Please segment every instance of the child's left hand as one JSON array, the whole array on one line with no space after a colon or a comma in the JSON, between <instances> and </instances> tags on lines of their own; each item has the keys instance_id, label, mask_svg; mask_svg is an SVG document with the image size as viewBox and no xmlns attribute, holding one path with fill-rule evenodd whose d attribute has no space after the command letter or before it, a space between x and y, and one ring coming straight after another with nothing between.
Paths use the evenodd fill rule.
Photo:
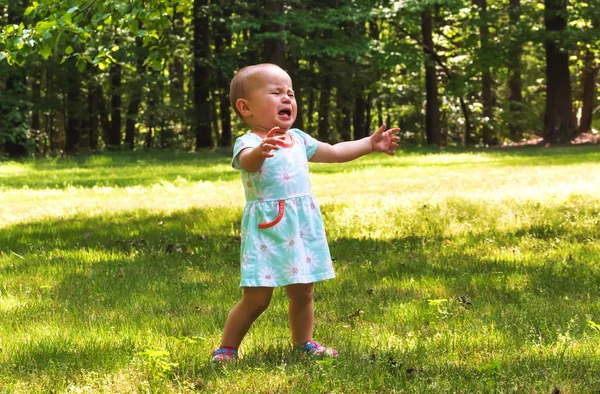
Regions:
<instances>
[{"instance_id":1,"label":"child's left hand","mask_svg":"<svg viewBox=\"0 0 600 394\"><path fill-rule=\"evenodd\" d=\"M377 151L385 153L389 155L393 155L395 154L394 150L398 147L398 142L400 141L400 137L396 136L393 136L393 134L398 132L401 128L393 128L386 131L386 125L384 122L379 129L373 133L370 137L373 151Z\"/></svg>"}]
</instances>

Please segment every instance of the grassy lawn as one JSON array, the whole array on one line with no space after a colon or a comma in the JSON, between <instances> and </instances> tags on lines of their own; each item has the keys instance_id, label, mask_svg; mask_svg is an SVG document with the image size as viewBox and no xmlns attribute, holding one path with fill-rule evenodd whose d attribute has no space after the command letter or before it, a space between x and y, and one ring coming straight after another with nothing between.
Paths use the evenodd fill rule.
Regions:
<instances>
[{"instance_id":1,"label":"grassy lawn","mask_svg":"<svg viewBox=\"0 0 600 394\"><path fill-rule=\"evenodd\" d=\"M316 285L316 339L340 350L340 358L334 362L311 360L291 349L285 292L277 289L269 310L256 322L240 348L242 362L223 367L210 364L210 351L217 346L228 310L239 300L239 225L244 199L238 173L229 167L230 157L222 154L155 153L125 154L0 163L0 393L127 393L134 392L323 393L450 393L482 392L527 393L591 393L600 391L600 149L591 147L434 153L417 151L399 152L396 157L374 155L341 165L311 165L313 190L322 206L337 278Z\"/></svg>"}]
</instances>

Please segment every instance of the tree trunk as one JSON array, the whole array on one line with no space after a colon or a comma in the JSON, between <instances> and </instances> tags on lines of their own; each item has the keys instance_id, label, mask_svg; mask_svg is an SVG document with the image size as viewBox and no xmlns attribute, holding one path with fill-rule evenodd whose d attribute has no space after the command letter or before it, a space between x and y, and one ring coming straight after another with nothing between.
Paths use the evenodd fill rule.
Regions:
<instances>
[{"instance_id":1,"label":"tree trunk","mask_svg":"<svg viewBox=\"0 0 600 394\"><path fill-rule=\"evenodd\" d=\"M231 115L231 109L229 99L229 84L232 77L229 72L230 68L228 64L223 64L217 71L217 79L219 102L219 112L221 127L221 136L219 140L219 146L229 148L232 144ZM224 63L228 60L226 55L231 46L232 40L232 35L230 30L227 26L231 17L231 10L229 4L222 4L222 17L217 21L213 22L213 29L216 33L214 39L216 56L220 62Z\"/></svg>"},{"instance_id":2,"label":"tree trunk","mask_svg":"<svg viewBox=\"0 0 600 394\"><path fill-rule=\"evenodd\" d=\"M592 121L595 104L596 88L595 89L597 74L598 76L599 67L594 65L594 54L588 49L586 52L584 63L585 64L584 69L582 103L581 117L578 131L581 133L587 133L592 131Z\"/></svg>"},{"instance_id":3,"label":"tree trunk","mask_svg":"<svg viewBox=\"0 0 600 394\"><path fill-rule=\"evenodd\" d=\"M265 0L264 6L266 23L262 26L261 33L267 33L271 35L281 36L281 32L285 29L283 25L271 22L272 21L280 16L284 14L284 2L276 0ZM279 38L269 37L264 42L263 54L262 58L266 62L275 64L283 68L285 65L285 44L283 40Z\"/></svg>"},{"instance_id":4,"label":"tree trunk","mask_svg":"<svg viewBox=\"0 0 600 394\"><path fill-rule=\"evenodd\" d=\"M547 87L544 132L545 141L552 144L569 142L574 136L576 130L572 107L572 95L571 91L568 53L561 50L560 45L552 36L545 40L546 58L546 79ZM567 0L545 0L545 24L547 33L559 34L565 29L567 22Z\"/></svg>"},{"instance_id":5,"label":"tree trunk","mask_svg":"<svg viewBox=\"0 0 600 394\"><path fill-rule=\"evenodd\" d=\"M509 88L510 92L509 99L509 122L510 137L512 141L520 141L523 136L523 132L521 124L522 114L522 88L521 67L522 45L518 37L513 36L510 41L509 57L508 64L510 76L509 83ZM511 26L516 26L520 19L521 13L521 9L520 0L510 0L510 18Z\"/></svg>"},{"instance_id":6,"label":"tree trunk","mask_svg":"<svg viewBox=\"0 0 600 394\"><path fill-rule=\"evenodd\" d=\"M353 120L354 140L356 140L366 137L365 132L366 128L365 121L365 112L366 104L364 98L360 92L359 92L355 98L355 105L354 116Z\"/></svg>"},{"instance_id":7,"label":"tree trunk","mask_svg":"<svg viewBox=\"0 0 600 394\"><path fill-rule=\"evenodd\" d=\"M28 151L26 145L26 129L28 128L26 104L26 78L25 69L18 67L13 67L7 72L4 92L5 98L3 104L0 100L0 141L4 141L4 149L7 154L12 157L19 157L27 155ZM11 1L6 9L7 13L7 20L8 24L18 25L22 22L23 8L20 1Z\"/></svg>"},{"instance_id":8,"label":"tree trunk","mask_svg":"<svg viewBox=\"0 0 600 394\"><path fill-rule=\"evenodd\" d=\"M65 151L68 153L73 153L79 151L81 124L81 113L82 113L80 100L81 82L81 78L80 73L75 64L75 59L69 59L67 67L67 122L67 126L65 144Z\"/></svg>"},{"instance_id":9,"label":"tree trunk","mask_svg":"<svg viewBox=\"0 0 600 394\"><path fill-rule=\"evenodd\" d=\"M297 85L294 90L296 100L297 104L297 116L293 126L301 130L304 130L304 115L303 94L303 90ZM293 81L299 80L300 66L297 57L291 54L289 62L289 67L288 71Z\"/></svg>"},{"instance_id":10,"label":"tree trunk","mask_svg":"<svg viewBox=\"0 0 600 394\"><path fill-rule=\"evenodd\" d=\"M214 144L210 124L210 108L208 103L210 91L210 85L209 80L210 74L207 62L210 53L209 30L209 21L207 13L208 3L206 0L194 0L193 5L193 13L194 35L193 45L194 65L194 94L195 116L196 116L194 128L195 132L195 147L197 150L201 148L212 148Z\"/></svg>"},{"instance_id":11,"label":"tree trunk","mask_svg":"<svg viewBox=\"0 0 600 394\"><path fill-rule=\"evenodd\" d=\"M145 70L143 63L145 56L145 52L142 39L138 37L136 40L136 45L134 55L136 59L136 75L132 78L130 90L131 90L131 96L127 111L125 133L125 144L129 150L133 150L135 145L135 134L140 105L141 105Z\"/></svg>"},{"instance_id":12,"label":"tree trunk","mask_svg":"<svg viewBox=\"0 0 600 394\"><path fill-rule=\"evenodd\" d=\"M318 115L318 136L321 141L326 142L330 141L329 131L330 127L329 119L330 115L330 111L331 89L332 85L330 76L327 74L326 67L322 67L320 71L325 73L325 75L321 75L321 85Z\"/></svg>"},{"instance_id":13,"label":"tree trunk","mask_svg":"<svg viewBox=\"0 0 600 394\"><path fill-rule=\"evenodd\" d=\"M170 104L175 110L183 112L184 102L184 81L185 75L184 64L180 56L173 52L172 57L172 62L169 68L170 92L169 90L170 98ZM173 34L177 37L181 37L185 36L185 30L182 13L176 11L179 2L173 2Z\"/></svg>"},{"instance_id":14,"label":"tree trunk","mask_svg":"<svg viewBox=\"0 0 600 394\"><path fill-rule=\"evenodd\" d=\"M372 121L372 94L370 91L367 96L366 104L365 109L365 113L366 117L365 122L364 135L366 136L370 135L370 129Z\"/></svg>"},{"instance_id":15,"label":"tree trunk","mask_svg":"<svg viewBox=\"0 0 600 394\"><path fill-rule=\"evenodd\" d=\"M340 136L343 141L350 141L352 137L352 98L350 90L346 87L342 86L343 87L338 87L338 97L340 115L339 130Z\"/></svg>"},{"instance_id":16,"label":"tree trunk","mask_svg":"<svg viewBox=\"0 0 600 394\"><path fill-rule=\"evenodd\" d=\"M32 132L39 136L41 133L40 103L41 101L41 80L40 76L37 72L32 83L32 106L33 104L32 113L31 126Z\"/></svg>"},{"instance_id":17,"label":"tree trunk","mask_svg":"<svg viewBox=\"0 0 600 394\"><path fill-rule=\"evenodd\" d=\"M121 143L121 65L117 64L112 64L109 71L111 84L111 124L108 137L107 146L114 148L118 148Z\"/></svg>"},{"instance_id":18,"label":"tree trunk","mask_svg":"<svg viewBox=\"0 0 600 394\"><path fill-rule=\"evenodd\" d=\"M248 60L248 65L253 65L258 63L260 57L258 51L255 49L250 48L244 55L243 53L244 57ZM249 42L253 41L254 37L254 36L250 30L251 29L248 29L244 31L243 35L244 37L244 41Z\"/></svg>"},{"instance_id":19,"label":"tree trunk","mask_svg":"<svg viewBox=\"0 0 600 394\"><path fill-rule=\"evenodd\" d=\"M428 145L436 146L440 146L440 118L436 66L432 55L435 51L433 39L433 21L430 9L426 9L422 14L422 30L425 56L426 86L426 140Z\"/></svg>"},{"instance_id":20,"label":"tree trunk","mask_svg":"<svg viewBox=\"0 0 600 394\"><path fill-rule=\"evenodd\" d=\"M98 122L99 108L97 96L99 94L97 86L93 80L93 77L90 77L88 81L88 120L89 130L88 134L89 142L89 147L92 152L98 151L98 139L99 135L98 130Z\"/></svg>"},{"instance_id":21,"label":"tree trunk","mask_svg":"<svg viewBox=\"0 0 600 394\"><path fill-rule=\"evenodd\" d=\"M102 128L102 137L105 145L109 145L110 137L111 124L109 118L108 110L106 100L103 93L102 87L98 84L94 84L94 89L96 101L98 105L98 112L100 120L100 124Z\"/></svg>"},{"instance_id":22,"label":"tree trunk","mask_svg":"<svg viewBox=\"0 0 600 394\"><path fill-rule=\"evenodd\" d=\"M492 78L489 62L485 56L490 56L489 43L489 31L487 9L487 0L472 0L473 4L479 9L480 24L479 28L480 34L480 40L481 56L480 54L482 73L482 91L481 98L483 110L482 111L482 142L487 146L495 144L492 125L494 117L493 105Z\"/></svg>"}]
</instances>

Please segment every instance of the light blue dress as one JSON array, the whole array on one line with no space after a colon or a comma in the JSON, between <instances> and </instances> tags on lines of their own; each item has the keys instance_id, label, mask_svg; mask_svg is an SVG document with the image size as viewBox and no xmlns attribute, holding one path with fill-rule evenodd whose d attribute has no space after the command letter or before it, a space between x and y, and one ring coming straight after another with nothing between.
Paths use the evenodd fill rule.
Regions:
<instances>
[{"instance_id":1,"label":"light blue dress","mask_svg":"<svg viewBox=\"0 0 600 394\"><path fill-rule=\"evenodd\" d=\"M257 147L263 139L259 135L248 133L238 138L234 146L232 166L240 171L246 199L241 226L241 287L275 287L298 283L310 283L335 277L321 213L311 190L308 167L308 160L314 155L319 142L307 134L297 129L291 129L287 132L292 138L293 143L292 147L281 147L273 152L275 156L266 159L261 169L255 173L249 173L242 169L239 162L239 153L244 149Z\"/></svg>"}]
</instances>

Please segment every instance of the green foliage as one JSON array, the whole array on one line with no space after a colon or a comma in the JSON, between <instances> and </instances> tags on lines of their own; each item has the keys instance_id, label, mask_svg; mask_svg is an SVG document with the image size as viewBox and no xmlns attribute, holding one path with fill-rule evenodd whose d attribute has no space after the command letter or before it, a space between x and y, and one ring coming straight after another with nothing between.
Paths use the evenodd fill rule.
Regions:
<instances>
[{"instance_id":1,"label":"green foliage","mask_svg":"<svg viewBox=\"0 0 600 394\"><path fill-rule=\"evenodd\" d=\"M487 12L482 14L471 0L335 1L285 1L283 12L270 12L263 2L246 3L223 0L210 2L199 10L209 21L211 31L208 40L210 55L198 60L192 52L193 28L193 1L169 2L161 0L104 1L72 0L68 1L42 0L29 2L0 0L0 64L4 69L22 67L42 82L44 102L34 102L28 108L46 117L39 141L28 131L31 118L26 112L10 115L16 129L5 132L4 141L19 134L40 151L61 151L64 131L51 118L87 111L83 103L64 114L62 85L68 80L68 62L74 59L82 81L80 93L90 92L89 80L103 89L106 110L111 111L109 69L115 62L123 66L123 86L120 92L124 106L137 97L141 100L138 113L133 116L136 122L136 147L142 147L149 130L156 134L152 146L190 148L194 146L193 70L196 64L207 65L209 76L212 133L217 137L222 127L217 102L235 71L251 62L263 61L265 43L280 39L286 46L286 64L300 93L308 130L315 130L319 117L317 104L323 89L331 90L330 123L341 127L342 114L357 112L353 104L358 97L366 101L370 123L366 126L372 131L382 119L402 127L407 133L404 139L417 144L423 142L424 114L424 49L422 45L421 17L424 10L431 10L434 17L434 39L439 83L442 128L449 145L461 145L464 136L465 118L459 100L465 101L474 130L490 127L500 143L510 141L509 126L519 124L526 138L539 134L543 126L545 81L544 41L551 38L571 55L573 92L577 92L583 70L583 53L599 54L600 6L594 2L568 2L568 28L560 32L545 32L543 1L521 0L519 22L511 23L509 0L487 0ZM520 107L508 100L514 45L523 45L521 74L523 99ZM482 111L482 71L491 71L494 119L486 119ZM489 40L481 42L480 29L483 25L489 28ZM233 125L235 135L245 127L235 119ZM342 130L331 130L331 140L339 138ZM230 37L231 41L217 46L219 37ZM275 32L267 29L276 24L283 30ZM600 56L593 56L595 65L599 63ZM30 97L32 89L30 84L26 89ZM47 146L38 146L52 139Z\"/></svg>"}]
</instances>

